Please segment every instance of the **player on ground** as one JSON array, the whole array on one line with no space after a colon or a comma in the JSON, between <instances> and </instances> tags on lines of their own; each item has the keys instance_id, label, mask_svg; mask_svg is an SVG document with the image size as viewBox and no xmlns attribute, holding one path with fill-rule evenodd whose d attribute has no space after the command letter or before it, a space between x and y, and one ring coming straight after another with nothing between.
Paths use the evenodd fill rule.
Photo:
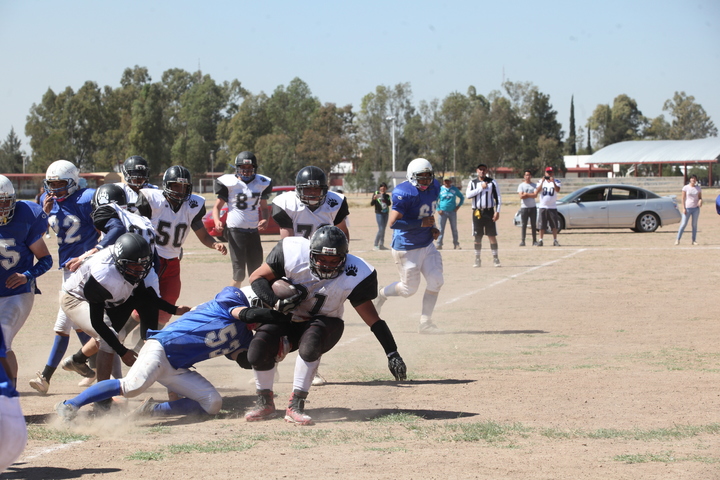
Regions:
<instances>
[{"instance_id":1,"label":"player on ground","mask_svg":"<svg viewBox=\"0 0 720 480\"><path fill-rule=\"evenodd\" d=\"M40 206L33 202L17 201L14 187L7 177L0 175L0 325L5 341L7 367L7 374L16 386L18 366L16 355L12 350L12 341L27 319L33 306L35 293L41 293L37 288L35 279L49 270L52 265L52 258L43 239L47 226L47 217Z\"/></svg>"},{"instance_id":2,"label":"player on ground","mask_svg":"<svg viewBox=\"0 0 720 480\"><path fill-rule=\"evenodd\" d=\"M434 178L433 169L429 161L423 158L417 158L410 162L407 169L407 181L401 183L392 192L392 209L387 223L393 231L392 254L400 276L400 280L380 289L376 304L378 312L388 297L397 296L408 297L416 293L420 285L421 275L425 277L427 285L423 297L419 333L424 334L438 334L445 333L432 322L432 316L440 290L444 282L442 258L434 243L440 232L435 226L434 212L440 188L439 182Z\"/></svg>"},{"instance_id":3,"label":"player on ground","mask_svg":"<svg viewBox=\"0 0 720 480\"><path fill-rule=\"evenodd\" d=\"M256 405L245 417L247 421L265 420L275 416L273 394L275 361L289 351L298 350L294 373L293 390L285 416L287 422L303 425L313 424L312 418L305 413L304 406L320 356L334 347L341 337L344 329L343 317L345 300L349 300L362 319L370 328L382 346L388 359L388 367L396 380L406 380L406 368L388 325L379 316L372 302L377 293L377 272L361 258L348 254L348 241L343 232L335 226L323 226L318 229L309 240L302 237L288 237L280 240L267 257L266 262L250 276L252 296L257 296L265 305L277 305L280 311L292 311L292 323L278 325L264 325L258 328L248 350L248 359L255 373L258 399ZM271 283L284 276L300 290L296 297L280 301L273 291ZM285 336L289 344L285 352L280 350Z\"/></svg>"},{"instance_id":4,"label":"player on ground","mask_svg":"<svg viewBox=\"0 0 720 480\"><path fill-rule=\"evenodd\" d=\"M98 241L98 233L94 228L91 215L94 190L80 188L80 179L77 167L67 160L57 160L47 168L45 183L45 193L41 198L42 205L50 226L56 233L58 244L59 267L63 272L64 282L81 263L78 257L95 246ZM29 381L30 386L41 393L47 394L51 378L66 352L69 342L69 334L74 327L61 308L59 309L54 328L56 335L47 363L42 372L37 372L37 376ZM87 378L94 378L95 372L87 366L79 374ZM85 344L90 339L86 333L78 332L81 343ZM69 357L63 360L63 369L73 370L71 365L65 363Z\"/></svg>"},{"instance_id":5,"label":"player on ground","mask_svg":"<svg viewBox=\"0 0 720 480\"><path fill-rule=\"evenodd\" d=\"M215 191L217 199L212 211L216 231L220 233L224 231L228 243L233 269L233 285L239 288L246 275L246 269L250 274L261 265L264 257L259 230L264 230L267 223L268 213L267 199L272 191L272 179L257 173L258 161L253 152L245 151L237 155L235 161L236 173L223 175L215 181ZM225 227L221 220L221 209L227 202L228 210ZM261 220L259 214L262 209L265 218Z\"/></svg>"},{"instance_id":6,"label":"player on ground","mask_svg":"<svg viewBox=\"0 0 720 480\"><path fill-rule=\"evenodd\" d=\"M139 214L150 219L155 230L157 252L160 258L160 296L170 303L175 303L179 297L181 288L180 269L180 261L182 247L191 228L202 243L226 256L227 250L224 244L217 242L209 235L202 222L205 211L205 198L192 194L192 181L190 172L183 166L172 166L166 170L163 179L162 190L145 188L140 191L136 205ZM165 325L170 318L169 314L161 312L159 319L160 328Z\"/></svg>"},{"instance_id":7,"label":"player on ground","mask_svg":"<svg viewBox=\"0 0 720 480\"><path fill-rule=\"evenodd\" d=\"M150 330L148 340L142 348L134 365L123 379L99 382L76 397L57 404L55 409L62 418L70 420L76 417L79 408L90 403L110 400L113 396L122 395L129 398L137 397L157 381L185 398L173 401L159 403L148 397L135 411L137 415L152 416L185 415L206 413L211 415L219 413L223 400L213 385L199 373L190 369L198 362L223 355L227 356L247 349L253 334L247 327L249 323L289 323L289 317L276 311L265 308L251 308L244 294L236 287L225 287L213 300L197 307L160 331Z\"/></svg>"}]
</instances>

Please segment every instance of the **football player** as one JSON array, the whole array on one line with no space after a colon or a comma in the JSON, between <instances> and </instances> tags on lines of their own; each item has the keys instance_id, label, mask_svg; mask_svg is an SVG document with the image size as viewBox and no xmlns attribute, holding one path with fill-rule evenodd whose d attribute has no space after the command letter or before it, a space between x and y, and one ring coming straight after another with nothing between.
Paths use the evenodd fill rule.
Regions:
<instances>
[{"instance_id":1,"label":"football player","mask_svg":"<svg viewBox=\"0 0 720 480\"><path fill-rule=\"evenodd\" d=\"M63 281L67 280L72 273L81 263L79 257L98 243L98 233L92 222L92 200L94 193L93 189L80 188L80 180L78 168L67 160L57 160L48 167L44 184L46 193L41 196L42 207L48 218L49 225L56 233L58 244L59 267L63 272ZM60 307L54 327L55 335L54 342L47 363L42 372L37 372L37 376L29 381L30 386L42 394L48 393L50 380L61 360L63 369L72 370L72 366L63 359L69 343L69 333L74 327ZM88 367L77 373L86 378L94 378L95 372ZM78 331L78 336L83 345L91 338L87 334Z\"/></svg>"},{"instance_id":2,"label":"football player","mask_svg":"<svg viewBox=\"0 0 720 480\"><path fill-rule=\"evenodd\" d=\"M292 192L284 192L273 199L272 212L273 219L279 224L281 238L292 236L301 236L308 238L322 225L333 225L341 229L349 239L347 220L349 213L347 200L343 195L328 190L327 176L320 168L313 166L308 166L301 169L296 176L296 190Z\"/></svg>"},{"instance_id":3,"label":"football player","mask_svg":"<svg viewBox=\"0 0 720 480\"><path fill-rule=\"evenodd\" d=\"M309 240L302 237L288 237L280 240L267 257L266 262L250 276L251 287L244 287L251 297L257 297L266 305L272 305L282 312L292 311L292 323L260 326L250 344L247 357L254 370L258 398L255 407L245 415L247 421L265 420L276 416L273 395L274 371L276 363L286 352L298 350L294 373L293 390L285 416L287 422L303 425L313 424L312 418L303 409L320 356L334 347L341 338L344 328L343 316L345 299L349 301L379 341L387 357L390 371L396 380L406 380L406 368L389 327L379 316L372 302L377 293L377 275L373 267L360 258L349 254L347 236L336 226L321 226ZM272 289L271 282L284 277L297 287L298 295L280 301Z\"/></svg>"},{"instance_id":4,"label":"football player","mask_svg":"<svg viewBox=\"0 0 720 480\"><path fill-rule=\"evenodd\" d=\"M233 269L233 285L239 288L247 273L251 273L260 266L264 257L259 231L266 227L268 215L267 199L272 191L272 179L257 173L258 162L253 152L245 151L238 154L235 160L236 173L223 175L215 181L215 191L217 199L212 211L216 231L222 234L224 230L228 243ZM221 220L221 209L227 202L228 210L225 226ZM259 216L261 209L265 218L261 220Z\"/></svg>"},{"instance_id":5,"label":"football player","mask_svg":"<svg viewBox=\"0 0 720 480\"><path fill-rule=\"evenodd\" d=\"M133 155L125 160L121 169L125 183L118 183L117 185L121 186L125 192L128 206L128 208L132 211L136 202L139 191L144 188L158 188L149 184L149 178L150 172L147 160L138 155Z\"/></svg>"},{"instance_id":6,"label":"football player","mask_svg":"<svg viewBox=\"0 0 720 480\"><path fill-rule=\"evenodd\" d=\"M205 199L192 193L192 181L190 172L184 166L172 166L165 171L162 183L162 189L141 188L136 204L138 213L150 219L155 230L157 252L160 259L160 296L171 303L175 303L179 297L181 288L180 269L180 260L182 247L191 228L199 239L207 247L218 251L224 255L228 254L224 244L217 242L209 235L202 222L205 211ZM159 325L162 328L170 318L169 314L160 312Z\"/></svg>"},{"instance_id":7,"label":"football player","mask_svg":"<svg viewBox=\"0 0 720 480\"><path fill-rule=\"evenodd\" d=\"M122 395L128 398L136 397L158 382L186 398L166 402L155 402L152 397L145 400L135 411L135 416L156 416L202 414L214 415L220 411L222 399L215 387L199 373L191 369L195 363L222 355L231 356L247 349L253 334L247 327L247 323L288 323L289 317L271 309L263 308L251 308L244 294L236 287L225 287L213 300L197 307L160 331L150 330L148 340L142 348L135 363L124 378L103 381L89 388L75 398L58 403L55 408L58 414L65 420L71 420L77 416L79 408L92 402L110 401L113 396Z\"/></svg>"},{"instance_id":8,"label":"football player","mask_svg":"<svg viewBox=\"0 0 720 480\"><path fill-rule=\"evenodd\" d=\"M435 179L432 166L427 159L417 158L410 162L407 169L407 181L401 183L392 191L392 209L387 223L393 231L392 254L400 276L400 280L380 289L376 304L378 311L389 297L396 296L408 297L416 293L420 285L421 275L425 277L426 287L423 297L419 333L424 334L435 334L444 333L431 320L440 289L444 282L442 258L433 241L439 236L439 231L435 226L434 212L440 188L439 182Z\"/></svg>"},{"instance_id":9,"label":"football player","mask_svg":"<svg viewBox=\"0 0 720 480\"><path fill-rule=\"evenodd\" d=\"M7 372L8 367L2 329L0 329L0 441L2 445L0 449L0 474L4 471L18 459L24 450L27 442L27 428L15 384Z\"/></svg>"},{"instance_id":10,"label":"football player","mask_svg":"<svg viewBox=\"0 0 720 480\"><path fill-rule=\"evenodd\" d=\"M17 382L18 363L12 348L12 341L27 319L33 306L35 293L40 293L36 286L35 279L49 270L52 265L52 258L43 239L47 226L47 217L40 206L33 202L17 201L14 187L7 177L0 174L0 327L4 335L7 360L7 373L15 386Z\"/></svg>"}]
</instances>

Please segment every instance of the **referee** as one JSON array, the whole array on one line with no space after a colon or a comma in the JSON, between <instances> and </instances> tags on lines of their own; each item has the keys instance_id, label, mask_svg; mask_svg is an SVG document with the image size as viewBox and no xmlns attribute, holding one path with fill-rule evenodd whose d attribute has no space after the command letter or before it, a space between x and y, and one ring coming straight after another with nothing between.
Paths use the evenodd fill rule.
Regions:
<instances>
[{"instance_id":1,"label":"referee","mask_svg":"<svg viewBox=\"0 0 720 480\"><path fill-rule=\"evenodd\" d=\"M475 251L475 260L474 267L481 267L481 251L483 234L488 236L493 257L494 267L501 267L498 255L498 248L496 223L499 218L501 203L500 188L496 181L487 175L488 169L487 165L481 163L476 168L477 178L470 181L466 191L466 197L472 200L474 245Z\"/></svg>"}]
</instances>

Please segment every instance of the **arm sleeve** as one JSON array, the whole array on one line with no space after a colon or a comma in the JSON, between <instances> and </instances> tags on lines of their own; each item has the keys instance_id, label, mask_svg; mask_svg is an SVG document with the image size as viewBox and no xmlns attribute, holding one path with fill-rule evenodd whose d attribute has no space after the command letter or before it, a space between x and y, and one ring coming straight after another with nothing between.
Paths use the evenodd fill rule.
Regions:
<instances>
[{"instance_id":1,"label":"arm sleeve","mask_svg":"<svg viewBox=\"0 0 720 480\"><path fill-rule=\"evenodd\" d=\"M495 200L496 210L496 212L500 213L502 201L501 203L501 196L499 186L495 180L492 181L493 189L493 196Z\"/></svg>"},{"instance_id":2,"label":"arm sleeve","mask_svg":"<svg viewBox=\"0 0 720 480\"><path fill-rule=\"evenodd\" d=\"M147 217L148 219L152 219L152 209L147 199L142 192L138 192L138 196L135 203L135 207L140 215Z\"/></svg>"},{"instance_id":3,"label":"arm sleeve","mask_svg":"<svg viewBox=\"0 0 720 480\"><path fill-rule=\"evenodd\" d=\"M342 222L349 214L349 209L348 205L347 198L344 198L340 208L334 219L334 225L336 225Z\"/></svg>"},{"instance_id":4,"label":"arm sleeve","mask_svg":"<svg viewBox=\"0 0 720 480\"><path fill-rule=\"evenodd\" d=\"M272 216L276 223L282 228L288 228L292 229L294 228L292 220L286 212L282 208L275 204L272 204Z\"/></svg>"},{"instance_id":5,"label":"arm sleeve","mask_svg":"<svg viewBox=\"0 0 720 480\"><path fill-rule=\"evenodd\" d=\"M285 276L284 260L283 245L283 239L281 239L273 248L266 258L266 262L273 272L278 279Z\"/></svg>"},{"instance_id":6,"label":"arm sleeve","mask_svg":"<svg viewBox=\"0 0 720 480\"><path fill-rule=\"evenodd\" d=\"M119 218L111 218L105 222L104 227L102 230L105 234L102 239L98 244L98 247L105 248L114 244L119 237L127 232L126 228Z\"/></svg>"},{"instance_id":7,"label":"arm sleeve","mask_svg":"<svg viewBox=\"0 0 720 480\"><path fill-rule=\"evenodd\" d=\"M220 182L216 179L214 186L214 192L216 196L227 203L229 196L229 192L227 186Z\"/></svg>"},{"instance_id":8,"label":"arm sleeve","mask_svg":"<svg viewBox=\"0 0 720 480\"><path fill-rule=\"evenodd\" d=\"M206 212L205 206L203 205L198 212L191 222L191 227L193 231L198 231L196 230L204 229L204 225L202 220Z\"/></svg>"},{"instance_id":9,"label":"arm sleeve","mask_svg":"<svg viewBox=\"0 0 720 480\"><path fill-rule=\"evenodd\" d=\"M100 337L116 352L122 357L129 350L124 347L117 337L104 321L105 307L105 302L113 296L91 275L85 285L83 292L85 298L89 304L91 324Z\"/></svg>"},{"instance_id":10,"label":"arm sleeve","mask_svg":"<svg viewBox=\"0 0 720 480\"><path fill-rule=\"evenodd\" d=\"M272 193L273 183L271 179L269 183L269 184L266 188L262 193L261 195L261 199L263 199L267 200Z\"/></svg>"},{"instance_id":11,"label":"arm sleeve","mask_svg":"<svg viewBox=\"0 0 720 480\"><path fill-rule=\"evenodd\" d=\"M47 255L38 259L38 261L29 269L22 274L28 279L26 280L29 281L40 276L48 271L52 266L53 261L51 255Z\"/></svg>"},{"instance_id":12,"label":"arm sleeve","mask_svg":"<svg viewBox=\"0 0 720 480\"><path fill-rule=\"evenodd\" d=\"M353 307L360 305L377 297L378 287L377 273L374 269L371 274L359 283L352 291L348 297Z\"/></svg>"}]
</instances>

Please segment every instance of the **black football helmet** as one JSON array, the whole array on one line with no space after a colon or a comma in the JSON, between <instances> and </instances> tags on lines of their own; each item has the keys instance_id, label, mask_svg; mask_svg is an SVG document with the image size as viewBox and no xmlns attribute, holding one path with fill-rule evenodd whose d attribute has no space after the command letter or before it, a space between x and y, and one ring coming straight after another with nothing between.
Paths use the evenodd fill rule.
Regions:
<instances>
[{"instance_id":1,"label":"black football helmet","mask_svg":"<svg viewBox=\"0 0 720 480\"><path fill-rule=\"evenodd\" d=\"M328 190L327 177L323 170L318 167L312 166L308 166L301 169L298 173L296 179L296 194L302 203L308 206L312 209L318 207L324 203ZM320 188L321 191L319 195L310 195L305 192L305 188Z\"/></svg>"},{"instance_id":2,"label":"black football helmet","mask_svg":"<svg viewBox=\"0 0 720 480\"><path fill-rule=\"evenodd\" d=\"M151 246L140 234L134 233L127 233L120 236L112 247L112 257L117 269L126 281L134 285L140 283L149 273L153 263L153 256Z\"/></svg>"},{"instance_id":3,"label":"black football helmet","mask_svg":"<svg viewBox=\"0 0 720 480\"><path fill-rule=\"evenodd\" d=\"M247 151L243 151L237 155L235 159L236 173L241 179L244 182L251 182L254 178L257 171L258 164L254 153Z\"/></svg>"},{"instance_id":4,"label":"black football helmet","mask_svg":"<svg viewBox=\"0 0 720 480\"><path fill-rule=\"evenodd\" d=\"M319 228L312 236L310 240L310 268L313 275L319 279L333 279L340 275L344 269L349 249L347 237L338 227L325 225ZM319 261L318 256L330 256L337 257L336 261L331 263L323 261Z\"/></svg>"},{"instance_id":5,"label":"black football helmet","mask_svg":"<svg viewBox=\"0 0 720 480\"><path fill-rule=\"evenodd\" d=\"M125 160L122 166L122 173L127 184L135 190L138 190L145 187L148 183L149 179L149 168L148 163L142 156L134 155Z\"/></svg>"},{"instance_id":6,"label":"black football helmet","mask_svg":"<svg viewBox=\"0 0 720 480\"><path fill-rule=\"evenodd\" d=\"M164 195L167 199L177 203L181 203L188 199L192 193L192 180L190 172L185 167L176 165L167 169L163 177L162 184ZM173 190L173 184L179 184L183 186L182 192Z\"/></svg>"},{"instance_id":7,"label":"black football helmet","mask_svg":"<svg viewBox=\"0 0 720 480\"><path fill-rule=\"evenodd\" d=\"M93 210L97 209L98 207L112 203L116 203L121 206L127 206L127 199L125 191L120 185L114 184L104 184L97 188L93 197L92 202Z\"/></svg>"}]
</instances>

